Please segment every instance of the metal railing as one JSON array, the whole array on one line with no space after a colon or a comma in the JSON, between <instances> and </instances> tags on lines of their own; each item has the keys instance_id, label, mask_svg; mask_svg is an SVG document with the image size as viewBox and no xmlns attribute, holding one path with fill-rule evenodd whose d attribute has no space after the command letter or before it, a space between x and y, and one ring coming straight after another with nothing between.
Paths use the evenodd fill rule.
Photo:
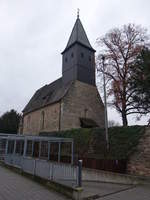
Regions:
<instances>
[{"instance_id":1,"label":"metal railing","mask_svg":"<svg viewBox=\"0 0 150 200\"><path fill-rule=\"evenodd\" d=\"M0 159L1 161L4 160L5 154L6 143L6 139L4 139L0 137Z\"/></svg>"},{"instance_id":2,"label":"metal railing","mask_svg":"<svg viewBox=\"0 0 150 200\"><path fill-rule=\"evenodd\" d=\"M79 168L78 166L74 166L70 164L61 163L48 161L47 160L37 159L29 157L24 157L20 155L14 154L7 154L5 157L5 161L4 159L5 164L13 166L19 168L24 172L43 178L47 180L52 180L56 182L60 182L74 186L79 186L80 179L78 179L82 177L79 177Z\"/></svg>"}]
</instances>

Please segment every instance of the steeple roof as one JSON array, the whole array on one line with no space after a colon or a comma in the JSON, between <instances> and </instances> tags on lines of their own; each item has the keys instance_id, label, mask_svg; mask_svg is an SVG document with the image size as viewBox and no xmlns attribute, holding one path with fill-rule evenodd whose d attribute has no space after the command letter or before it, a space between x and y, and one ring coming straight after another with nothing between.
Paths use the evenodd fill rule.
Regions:
<instances>
[{"instance_id":1,"label":"steeple roof","mask_svg":"<svg viewBox=\"0 0 150 200\"><path fill-rule=\"evenodd\" d=\"M73 44L78 43L79 43L84 46L91 49L91 50L95 51L92 47L89 41L85 31L81 22L78 16L76 20L76 21L70 36L69 40L65 49L62 53L63 53L73 45Z\"/></svg>"}]
</instances>

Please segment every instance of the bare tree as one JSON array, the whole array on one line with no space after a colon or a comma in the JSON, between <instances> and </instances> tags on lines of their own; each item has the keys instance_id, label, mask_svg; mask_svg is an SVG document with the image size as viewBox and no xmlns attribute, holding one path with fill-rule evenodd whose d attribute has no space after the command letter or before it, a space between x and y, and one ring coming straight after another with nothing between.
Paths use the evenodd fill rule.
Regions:
<instances>
[{"instance_id":1,"label":"bare tree","mask_svg":"<svg viewBox=\"0 0 150 200\"><path fill-rule=\"evenodd\" d=\"M111 105L116 108L117 111L121 114L123 125L126 126L128 125L127 115L134 114L138 112L131 97L135 91L130 87L129 81L130 83L131 67L135 59L143 47L147 45L148 41L148 37L145 29L140 26L137 26L133 24L129 24L119 28L113 29L109 32L103 37L97 39L97 43L100 48L99 54L97 58L97 68L99 72L103 72L106 76L109 83L107 92L109 96L113 96L112 97ZM103 68L101 61L101 55L105 55L105 71Z\"/></svg>"}]
</instances>

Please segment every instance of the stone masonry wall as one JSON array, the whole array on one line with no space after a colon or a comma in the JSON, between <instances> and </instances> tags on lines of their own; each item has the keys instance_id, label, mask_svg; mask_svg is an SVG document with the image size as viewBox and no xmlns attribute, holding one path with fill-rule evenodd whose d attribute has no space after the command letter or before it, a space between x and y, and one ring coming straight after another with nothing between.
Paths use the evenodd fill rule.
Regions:
<instances>
[{"instance_id":1,"label":"stone masonry wall","mask_svg":"<svg viewBox=\"0 0 150 200\"><path fill-rule=\"evenodd\" d=\"M104 127L104 107L99 94L96 87L79 81L75 81L72 85L65 97L58 103L53 104L30 113L25 115L23 119L23 134L27 134L38 135L40 131L41 132L49 132L62 130L66 130L74 128L80 128L80 117L93 119L100 127ZM42 128L42 113L44 110L44 128ZM60 119L60 113L61 115L61 122ZM61 113L60 110L60 106L61 108Z\"/></svg>"},{"instance_id":2,"label":"stone masonry wall","mask_svg":"<svg viewBox=\"0 0 150 200\"><path fill-rule=\"evenodd\" d=\"M140 139L139 144L135 153L130 157L127 168L128 172L128 173L138 175L149 176L150 178L150 128L146 128L146 130L144 136Z\"/></svg>"},{"instance_id":3,"label":"stone masonry wall","mask_svg":"<svg viewBox=\"0 0 150 200\"><path fill-rule=\"evenodd\" d=\"M86 118L90 118L94 120L100 127L104 127L104 107L97 89L96 87L79 81L75 81L72 85L67 94L63 99L61 105L61 130L65 130L75 128L80 128L80 122L79 118L81 117Z\"/></svg>"},{"instance_id":4,"label":"stone masonry wall","mask_svg":"<svg viewBox=\"0 0 150 200\"><path fill-rule=\"evenodd\" d=\"M56 103L51 105L40 109L36 111L34 111L24 116L23 125L23 134L27 134L38 135L40 131L44 132L57 131L59 130L59 117L60 107L60 103ZM42 128L42 111L44 111L44 128Z\"/></svg>"}]
</instances>

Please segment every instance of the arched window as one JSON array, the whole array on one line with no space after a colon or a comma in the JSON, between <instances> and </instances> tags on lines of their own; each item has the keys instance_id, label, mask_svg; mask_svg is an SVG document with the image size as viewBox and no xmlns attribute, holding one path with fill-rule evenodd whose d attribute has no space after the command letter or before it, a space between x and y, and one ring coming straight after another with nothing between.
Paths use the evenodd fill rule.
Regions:
<instances>
[{"instance_id":1,"label":"arched window","mask_svg":"<svg viewBox=\"0 0 150 200\"><path fill-rule=\"evenodd\" d=\"M45 112L43 110L41 113L41 129L44 129L45 121Z\"/></svg>"},{"instance_id":2,"label":"arched window","mask_svg":"<svg viewBox=\"0 0 150 200\"><path fill-rule=\"evenodd\" d=\"M30 126L31 116L28 116L27 119L27 127L29 130Z\"/></svg>"}]
</instances>

